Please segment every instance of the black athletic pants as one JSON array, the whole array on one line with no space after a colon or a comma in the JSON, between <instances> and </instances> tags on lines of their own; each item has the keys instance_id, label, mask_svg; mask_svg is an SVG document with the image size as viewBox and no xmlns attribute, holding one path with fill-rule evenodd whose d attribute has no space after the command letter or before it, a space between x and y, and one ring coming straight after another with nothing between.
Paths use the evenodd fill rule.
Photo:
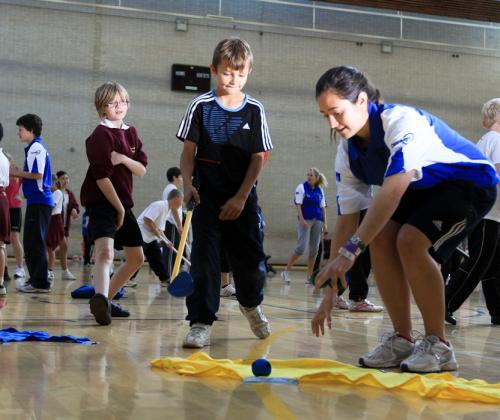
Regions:
<instances>
[{"instance_id":1,"label":"black athletic pants","mask_svg":"<svg viewBox=\"0 0 500 420\"><path fill-rule=\"evenodd\" d=\"M477 286L479 282L481 282L487 308L491 316L500 316L500 223L491 220L483 219L472 232L468 238L469 258L462 263L455 272L451 273L450 280L445 288L446 310L452 312L457 311Z\"/></svg>"},{"instance_id":2,"label":"black athletic pants","mask_svg":"<svg viewBox=\"0 0 500 420\"><path fill-rule=\"evenodd\" d=\"M48 230L52 209L49 205L37 204L31 204L27 206L23 234L23 244L26 264L29 274L29 280L33 287L41 289L47 289L51 287L47 277L48 273L48 264L45 240Z\"/></svg>"},{"instance_id":3,"label":"black athletic pants","mask_svg":"<svg viewBox=\"0 0 500 420\"><path fill-rule=\"evenodd\" d=\"M241 305L248 308L257 306L263 301L263 288L266 276L265 257L262 244L263 237L262 220L258 207L257 193L253 188L238 219L231 221L220 221L218 217L220 212L220 207L226 201L215 199L201 190L200 195L201 203L195 208L192 219L193 239L191 259L192 265L190 272L194 281L194 292L186 298L188 313L186 319L190 321L190 325L196 323L211 324L217 319L216 314L219 308L220 297L221 249L221 240L224 245L227 259L231 267L236 288L236 298Z\"/></svg>"}]
</instances>

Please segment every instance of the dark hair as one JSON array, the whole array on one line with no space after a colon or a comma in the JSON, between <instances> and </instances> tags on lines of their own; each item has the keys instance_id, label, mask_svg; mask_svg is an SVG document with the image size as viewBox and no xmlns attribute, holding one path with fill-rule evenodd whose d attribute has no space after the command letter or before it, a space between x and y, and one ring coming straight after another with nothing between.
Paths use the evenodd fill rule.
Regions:
<instances>
[{"instance_id":1,"label":"dark hair","mask_svg":"<svg viewBox=\"0 0 500 420\"><path fill-rule=\"evenodd\" d=\"M330 90L335 92L338 96L351 102L355 103L361 91L366 93L370 102L381 103L381 96L379 90L375 88L364 74L356 68L347 66L340 66L331 68L321 76L316 85L316 99L324 92Z\"/></svg>"},{"instance_id":2,"label":"dark hair","mask_svg":"<svg viewBox=\"0 0 500 420\"><path fill-rule=\"evenodd\" d=\"M3 127L1 123L0 124L0 141L2 140L3 136Z\"/></svg>"},{"instance_id":3,"label":"dark hair","mask_svg":"<svg viewBox=\"0 0 500 420\"><path fill-rule=\"evenodd\" d=\"M57 178L60 178L62 176L67 174L68 173L62 170L61 170L57 172L56 173Z\"/></svg>"},{"instance_id":4,"label":"dark hair","mask_svg":"<svg viewBox=\"0 0 500 420\"><path fill-rule=\"evenodd\" d=\"M169 201L176 198L181 197L183 197L183 195L181 191L177 189L173 189L168 195L167 200Z\"/></svg>"},{"instance_id":5,"label":"dark hair","mask_svg":"<svg viewBox=\"0 0 500 420\"><path fill-rule=\"evenodd\" d=\"M37 137L41 136L42 128L42 121L40 117L34 114L27 114L22 116L16 121L16 125L24 127L27 130L33 133Z\"/></svg>"},{"instance_id":6,"label":"dark hair","mask_svg":"<svg viewBox=\"0 0 500 420\"><path fill-rule=\"evenodd\" d=\"M181 170L177 167L172 167L168 169L166 173L167 180L170 182L172 182L174 177L179 177L181 174Z\"/></svg>"}]
</instances>

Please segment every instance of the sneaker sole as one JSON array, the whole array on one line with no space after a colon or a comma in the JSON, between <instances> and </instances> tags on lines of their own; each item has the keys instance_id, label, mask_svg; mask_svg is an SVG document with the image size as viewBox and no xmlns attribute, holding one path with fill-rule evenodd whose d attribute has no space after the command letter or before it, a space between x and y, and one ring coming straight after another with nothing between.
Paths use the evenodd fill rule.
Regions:
<instances>
[{"instance_id":1,"label":"sneaker sole","mask_svg":"<svg viewBox=\"0 0 500 420\"><path fill-rule=\"evenodd\" d=\"M112 320L110 313L109 307L103 299L92 299L90 302L90 310L95 319L98 324L103 325L107 325L111 324Z\"/></svg>"},{"instance_id":2,"label":"sneaker sole","mask_svg":"<svg viewBox=\"0 0 500 420\"><path fill-rule=\"evenodd\" d=\"M457 370L459 366L458 363L454 362L449 362L444 364L437 369L427 370L421 369L423 370L410 369L410 368L407 364L403 363L399 366L402 372L423 373L436 373L448 371L453 371Z\"/></svg>"},{"instance_id":3,"label":"sneaker sole","mask_svg":"<svg viewBox=\"0 0 500 420\"><path fill-rule=\"evenodd\" d=\"M207 343L200 345L194 343L184 342L183 341L182 347L185 348L197 348L197 349L205 347L210 345L210 344L209 340Z\"/></svg>"},{"instance_id":4,"label":"sneaker sole","mask_svg":"<svg viewBox=\"0 0 500 420\"><path fill-rule=\"evenodd\" d=\"M371 366L365 363L363 357L359 358L358 362L360 366L365 368L380 369L392 368L396 368L400 367L400 363L394 362L394 364L388 365Z\"/></svg>"}]
</instances>

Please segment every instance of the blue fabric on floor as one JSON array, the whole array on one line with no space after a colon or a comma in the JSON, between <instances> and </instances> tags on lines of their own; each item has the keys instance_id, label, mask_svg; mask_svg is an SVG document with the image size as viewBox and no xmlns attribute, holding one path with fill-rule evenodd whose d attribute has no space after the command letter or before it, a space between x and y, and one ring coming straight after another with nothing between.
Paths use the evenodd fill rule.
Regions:
<instances>
[{"instance_id":1,"label":"blue fabric on floor","mask_svg":"<svg viewBox=\"0 0 500 420\"><path fill-rule=\"evenodd\" d=\"M94 287L91 285L84 285L76 289L71 292L71 297L77 299L89 299L93 297L95 293ZM113 299L113 300L117 300L123 297L125 293L124 288L121 288L118 292Z\"/></svg>"},{"instance_id":2,"label":"blue fabric on floor","mask_svg":"<svg viewBox=\"0 0 500 420\"><path fill-rule=\"evenodd\" d=\"M44 331L19 331L13 328L0 329L0 343L18 342L27 341L43 341L56 342L73 343L87 345L97 344L88 338L84 337L75 337L70 335L64 336L54 336Z\"/></svg>"}]
</instances>

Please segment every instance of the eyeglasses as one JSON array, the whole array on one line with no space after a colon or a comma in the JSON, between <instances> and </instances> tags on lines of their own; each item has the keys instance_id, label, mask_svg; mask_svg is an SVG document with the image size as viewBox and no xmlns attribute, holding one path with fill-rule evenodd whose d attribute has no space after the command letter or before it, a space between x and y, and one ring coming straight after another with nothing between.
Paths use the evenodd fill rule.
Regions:
<instances>
[{"instance_id":1,"label":"eyeglasses","mask_svg":"<svg viewBox=\"0 0 500 420\"><path fill-rule=\"evenodd\" d=\"M120 106L127 106L129 105L129 101L115 101L113 102L107 103L106 106L110 108L116 108Z\"/></svg>"}]
</instances>

